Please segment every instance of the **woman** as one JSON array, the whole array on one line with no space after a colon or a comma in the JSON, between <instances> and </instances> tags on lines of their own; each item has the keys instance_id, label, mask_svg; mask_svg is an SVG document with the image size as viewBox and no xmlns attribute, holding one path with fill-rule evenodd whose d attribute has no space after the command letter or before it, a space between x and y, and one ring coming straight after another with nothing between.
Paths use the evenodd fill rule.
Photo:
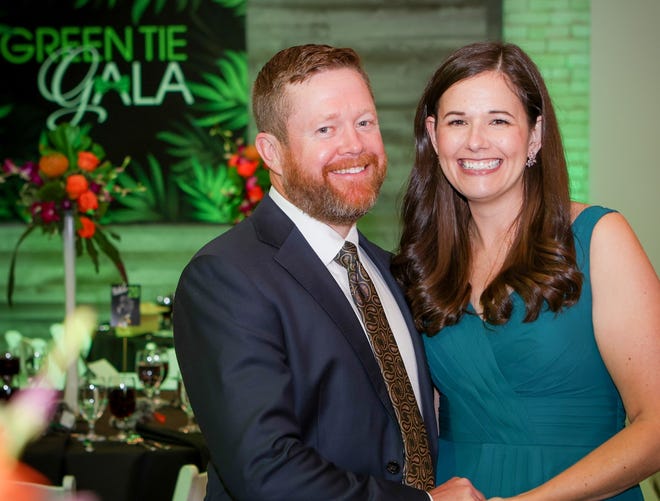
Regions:
<instances>
[{"instance_id":1,"label":"woman","mask_svg":"<svg viewBox=\"0 0 660 501\"><path fill-rule=\"evenodd\" d=\"M427 356L434 381L440 393L440 437L437 482L456 476L467 477L488 497L499 496L531 500L642 499L637 483L660 468L660 281L625 218L611 210L570 202L565 156L553 107L538 68L518 46L499 43L477 43L459 49L434 73L420 101L415 118L416 158L404 199L402 244L393 264L395 274L405 288L419 329L423 332ZM626 412L631 425L624 427Z\"/></svg>"}]
</instances>

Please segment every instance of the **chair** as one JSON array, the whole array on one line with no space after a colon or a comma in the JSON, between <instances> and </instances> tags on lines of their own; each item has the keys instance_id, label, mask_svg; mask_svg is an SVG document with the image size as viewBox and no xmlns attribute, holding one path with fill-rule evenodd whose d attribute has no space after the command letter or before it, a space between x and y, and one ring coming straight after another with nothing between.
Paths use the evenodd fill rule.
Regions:
<instances>
[{"instance_id":1,"label":"chair","mask_svg":"<svg viewBox=\"0 0 660 501\"><path fill-rule=\"evenodd\" d=\"M660 501L660 471L654 475L648 478L642 482L640 484L642 490L644 501Z\"/></svg>"},{"instance_id":2,"label":"chair","mask_svg":"<svg viewBox=\"0 0 660 501\"><path fill-rule=\"evenodd\" d=\"M196 465L192 464L186 464L181 467L178 474L172 499L172 501L202 501L204 500L208 478L207 472L200 473Z\"/></svg>"},{"instance_id":3,"label":"chair","mask_svg":"<svg viewBox=\"0 0 660 501\"><path fill-rule=\"evenodd\" d=\"M18 481L13 482L16 492L20 494L20 499L46 501L66 501L74 499L76 492L76 483L74 475L65 475L62 480L62 484L55 486L30 482Z\"/></svg>"}]
</instances>

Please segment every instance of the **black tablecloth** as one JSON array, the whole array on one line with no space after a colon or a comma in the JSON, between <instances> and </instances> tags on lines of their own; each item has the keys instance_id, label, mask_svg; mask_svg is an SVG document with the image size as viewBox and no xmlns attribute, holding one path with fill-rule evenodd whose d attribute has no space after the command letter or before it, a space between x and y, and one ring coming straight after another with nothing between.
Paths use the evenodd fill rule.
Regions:
<instances>
[{"instance_id":1,"label":"black tablecloth","mask_svg":"<svg viewBox=\"0 0 660 501\"><path fill-rule=\"evenodd\" d=\"M167 420L164 424L155 423L138 424L136 429L146 439L152 439L166 445L169 449L148 450L142 446L108 441L94 443L95 452L86 452L83 444L69 433L61 431L51 431L29 445L22 454L21 461L44 474L54 484L61 484L63 475L75 475L77 490L94 492L101 501L171 501L179 469L184 464L195 464L204 472L208 461L208 452L201 434L185 434L175 431L177 427L185 423L185 417L180 409L166 408L160 410ZM97 425L97 432L115 433L105 420ZM85 425L80 422L80 433L85 431Z\"/></svg>"}]
</instances>

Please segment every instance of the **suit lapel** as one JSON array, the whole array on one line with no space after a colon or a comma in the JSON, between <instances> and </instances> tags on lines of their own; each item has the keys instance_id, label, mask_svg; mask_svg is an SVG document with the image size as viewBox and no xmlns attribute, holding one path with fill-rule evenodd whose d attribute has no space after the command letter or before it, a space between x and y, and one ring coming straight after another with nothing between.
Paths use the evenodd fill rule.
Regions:
<instances>
[{"instance_id":1,"label":"suit lapel","mask_svg":"<svg viewBox=\"0 0 660 501\"><path fill-rule=\"evenodd\" d=\"M258 206L251 218L260 240L279 249L274 258L315 300L335 324L350 345L361 362L379 398L390 415L396 422L396 418L387 389L376 360L360 323L342 291L324 265L292 222L270 198L266 197Z\"/></svg>"}]
</instances>

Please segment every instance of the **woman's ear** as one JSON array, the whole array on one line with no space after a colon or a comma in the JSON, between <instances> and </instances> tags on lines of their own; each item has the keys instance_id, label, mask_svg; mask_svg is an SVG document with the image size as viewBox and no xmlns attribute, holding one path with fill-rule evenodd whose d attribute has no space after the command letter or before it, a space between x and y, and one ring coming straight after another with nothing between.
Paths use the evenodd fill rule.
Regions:
<instances>
[{"instance_id":1,"label":"woman's ear","mask_svg":"<svg viewBox=\"0 0 660 501\"><path fill-rule=\"evenodd\" d=\"M261 132L256 135L254 144L261 157L264 162L273 173L280 175L282 174L282 146L279 140L273 135L265 132Z\"/></svg>"},{"instance_id":2,"label":"woman's ear","mask_svg":"<svg viewBox=\"0 0 660 501\"><path fill-rule=\"evenodd\" d=\"M429 116L425 118L426 131L436 153L438 153L437 143L436 130L436 118L433 116Z\"/></svg>"},{"instance_id":3,"label":"woman's ear","mask_svg":"<svg viewBox=\"0 0 660 501\"><path fill-rule=\"evenodd\" d=\"M543 120L541 115L539 115L536 120L535 126L531 129L530 134L528 149L528 158L535 158L537 154L541 147L542 143Z\"/></svg>"}]
</instances>

